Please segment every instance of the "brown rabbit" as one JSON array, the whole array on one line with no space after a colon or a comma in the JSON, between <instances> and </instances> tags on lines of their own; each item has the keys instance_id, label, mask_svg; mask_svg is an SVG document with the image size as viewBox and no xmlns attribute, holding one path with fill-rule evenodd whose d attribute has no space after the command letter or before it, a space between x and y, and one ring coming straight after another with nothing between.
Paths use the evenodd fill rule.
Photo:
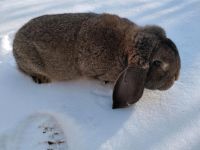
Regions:
<instances>
[{"instance_id":1,"label":"brown rabbit","mask_svg":"<svg viewBox=\"0 0 200 150\"><path fill-rule=\"evenodd\" d=\"M40 83L47 83L52 81L76 79L82 76L93 77L104 81L115 82L113 94L113 108L122 108L134 103L139 100L143 93L144 88L153 89L165 90L172 86L174 82L178 78L180 67L180 59L177 48L171 40L167 38L165 32L161 27L155 26L147 26L143 27L139 26L125 18L121 18L115 15L106 14L84 13L67 13L69 14L47 15L33 19L23 26L16 34L13 46L13 52L19 69L32 77L35 82Z\"/></svg>"}]
</instances>

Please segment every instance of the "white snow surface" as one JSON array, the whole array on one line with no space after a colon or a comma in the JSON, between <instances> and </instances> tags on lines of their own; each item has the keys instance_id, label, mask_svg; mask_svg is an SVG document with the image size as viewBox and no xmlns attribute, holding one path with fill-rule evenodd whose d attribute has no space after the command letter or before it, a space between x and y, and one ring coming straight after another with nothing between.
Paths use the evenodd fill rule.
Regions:
<instances>
[{"instance_id":1,"label":"white snow surface","mask_svg":"<svg viewBox=\"0 0 200 150\"><path fill-rule=\"evenodd\" d=\"M21 1L17 0L1 0L0 3L0 107L0 150L44 150L48 149L59 150L163 150L200 150L200 48L199 44L200 26L200 0L112 0L104 1L90 0L25 0ZM100 13L105 12L117 14L121 16L126 17L140 25L155 24L162 26L167 31L167 36L175 42L179 50L182 66L179 80L174 85L172 88L166 91L157 91L145 90L143 96L139 102L128 108L122 109L112 110L112 85L105 85L98 81L86 79L81 79L76 81L62 82L38 85L33 82L31 78L18 71L12 53L12 41L17 30L26 22L34 17L45 14L65 13L67 12L95 12ZM53 126L52 130L60 132L59 137L52 137L50 130L48 134L42 132L40 128L46 123L49 128ZM61 137L66 143L57 146L51 147L46 143L50 140L56 140Z\"/></svg>"}]
</instances>

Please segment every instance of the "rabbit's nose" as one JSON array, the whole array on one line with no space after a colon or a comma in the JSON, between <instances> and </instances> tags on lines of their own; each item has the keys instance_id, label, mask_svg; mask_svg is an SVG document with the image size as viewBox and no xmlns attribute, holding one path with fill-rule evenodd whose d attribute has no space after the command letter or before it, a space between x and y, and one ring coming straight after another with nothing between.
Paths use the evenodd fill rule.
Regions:
<instances>
[{"instance_id":1,"label":"rabbit's nose","mask_svg":"<svg viewBox=\"0 0 200 150\"><path fill-rule=\"evenodd\" d=\"M168 90L171 86L172 88L173 83L174 85L175 80L175 76L170 80L166 82L168 83L166 83L161 87L157 89L161 90Z\"/></svg>"}]
</instances>

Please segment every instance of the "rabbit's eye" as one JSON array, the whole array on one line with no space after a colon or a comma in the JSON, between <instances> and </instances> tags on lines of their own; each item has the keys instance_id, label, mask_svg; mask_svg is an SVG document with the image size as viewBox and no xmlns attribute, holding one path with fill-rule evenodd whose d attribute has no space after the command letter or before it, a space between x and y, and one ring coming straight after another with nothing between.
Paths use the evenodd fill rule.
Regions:
<instances>
[{"instance_id":1,"label":"rabbit's eye","mask_svg":"<svg viewBox=\"0 0 200 150\"><path fill-rule=\"evenodd\" d=\"M152 64L155 66L161 66L162 62L158 60L154 60Z\"/></svg>"}]
</instances>

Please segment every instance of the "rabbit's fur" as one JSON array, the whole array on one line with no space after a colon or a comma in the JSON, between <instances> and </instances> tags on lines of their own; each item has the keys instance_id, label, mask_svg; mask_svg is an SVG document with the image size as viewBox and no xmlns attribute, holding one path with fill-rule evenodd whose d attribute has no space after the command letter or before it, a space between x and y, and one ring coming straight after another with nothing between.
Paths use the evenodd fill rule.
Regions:
<instances>
[{"instance_id":1,"label":"rabbit's fur","mask_svg":"<svg viewBox=\"0 0 200 150\"><path fill-rule=\"evenodd\" d=\"M47 15L33 19L23 26L16 34L13 46L13 52L18 66L20 70L29 75L38 83L45 83L53 81L75 79L83 76L96 78L105 81L115 82L115 85L113 95L113 108L121 108L137 101L142 95L144 87L152 89L165 89L169 88L177 77L180 69L180 58L176 47L171 40L167 39L165 32L161 27L155 26L147 26L143 27L139 26L125 18L121 18L115 15L107 14L83 13L67 13L69 14ZM161 69L157 69L158 65Z\"/></svg>"}]
</instances>

